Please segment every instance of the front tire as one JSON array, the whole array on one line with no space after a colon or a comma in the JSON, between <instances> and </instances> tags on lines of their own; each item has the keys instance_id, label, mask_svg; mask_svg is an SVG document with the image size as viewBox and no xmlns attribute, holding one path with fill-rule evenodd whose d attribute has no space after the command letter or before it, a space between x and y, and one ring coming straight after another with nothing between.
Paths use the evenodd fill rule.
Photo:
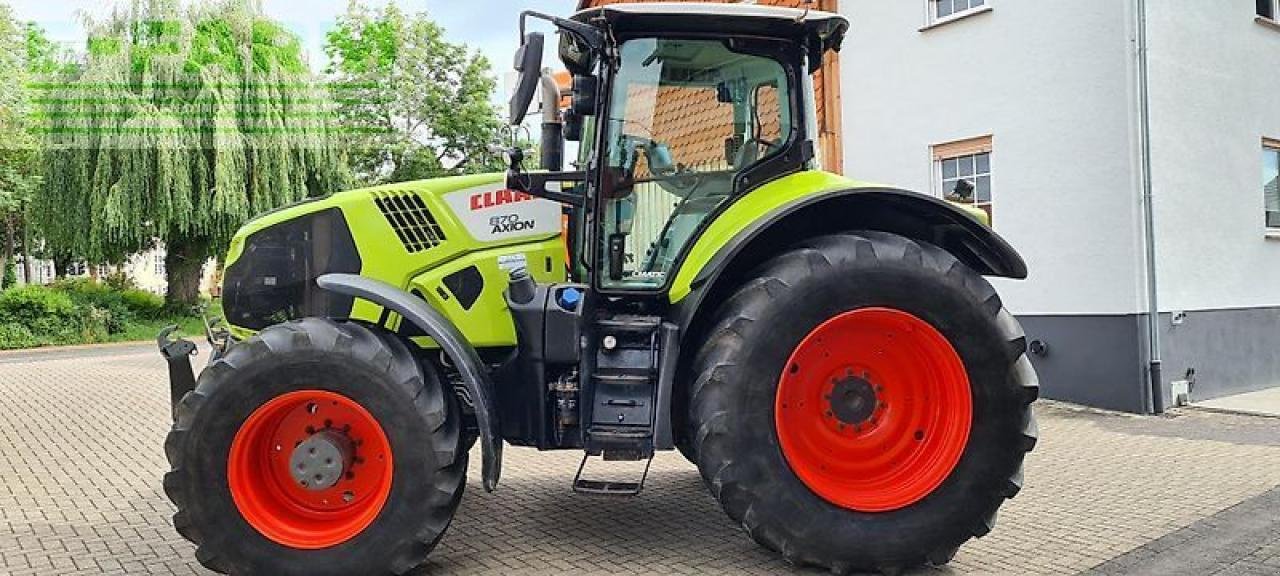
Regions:
<instances>
[{"instance_id":1,"label":"front tire","mask_svg":"<svg viewBox=\"0 0 1280 576\"><path fill-rule=\"evenodd\" d=\"M467 453L460 448L460 413L455 401L429 366L426 372L400 339L358 324L311 318L274 326L236 346L201 374L197 387L180 402L177 419L165 445L171 470L164 478L165 491L177 508L174 527L197 546L196 558L205 566L220 573L285 575L402 574L423 563L449 525L464 489Z\"/></svg>"},{"instance_id":2,"label":"front tire","mask_svg":"<svg viewBox=\"0 0 1280 576\"><path fill-rule=\"evenodd\" d=\"M949 254L936 247L887 233L859 232L814 238L764 263L720 309L690 370L690 429L701 475L726 512L760 544L781 553L791 564L820 566L839 573L865 569L893 573L913 565L948 562L962 543L991 531L998 507L1021 488L1023 455L1034 447L1037 432L1031 406L1038 389L1021 330L988 283Z\"/></svg>"}]
</instances>

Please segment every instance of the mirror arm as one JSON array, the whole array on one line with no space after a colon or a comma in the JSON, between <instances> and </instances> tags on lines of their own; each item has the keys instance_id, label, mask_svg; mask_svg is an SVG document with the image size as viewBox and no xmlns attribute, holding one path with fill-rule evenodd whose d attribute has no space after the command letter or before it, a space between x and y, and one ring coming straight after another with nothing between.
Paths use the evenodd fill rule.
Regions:
<instances>
[{"instance_id":1,"label":"mirror arm","mask_svg":"<svg viewBox=\"0 0 1280 576\"><path fill-rule=\"evenodd\" d=\"M506 182L507 188L519 192L524 192L534 196L577 207L582 207L585 203L583 195L547 189L547 183L581 183L586 181L586 173L583 171L522 173L517 170L511 169L507 171Z\"/></svg>"},{"instance_id":2,"label":"mirror arm","mask_svg":"<svg viewBox=\"0 0 1280 576\"><path fill-rule=\"evenodd\" d=\"M530 17L548 21L560 29L571 32L581 37L594 50L601 50L605 44L605 36L599 29L594 26L573 20L566 19L534 11L528 10L521 13L519 26L520 38L524 38L526 26L526 18Z\"/></svg>"}]
</instances>

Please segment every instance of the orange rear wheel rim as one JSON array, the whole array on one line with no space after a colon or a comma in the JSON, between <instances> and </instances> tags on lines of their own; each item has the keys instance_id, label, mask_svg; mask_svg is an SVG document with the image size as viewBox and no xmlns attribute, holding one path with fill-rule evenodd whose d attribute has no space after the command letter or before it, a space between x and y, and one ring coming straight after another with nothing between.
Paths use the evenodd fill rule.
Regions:
<instances>
[{"instance_id":1,"label":"orange rear wheel rim","mask_svg":"<svg viewBox=\"0 0 1280 576\"><path fill-rule=\"evenodd\" d=\"M380 424L363 406L345 396L322 390L301 390L278 396L255 410L240 427L232 443L228 463L228 484L234 503L245 520L262 535L279 544L296 549L323 549L350 541L371 525L386 503L390 494L393 472L392 449ZM313 479L297 459L306 457L297 451L314 445L318 439L343 448L340 469L329 468L323 473L337 479L331 484L306 484Z\"/></svg>"},{"instance_id":2,"label":"orange rear wheel rim","mask_svg":"<svg viewBox=\"0 0 1280 576\"><path fill-rule=\"evenodd\" d=\"M862 512L885 512L905 508L927 497L945 481L958 463L968 443L973 411L969 380L962 361L947 339L934 327L912 314L889 308L864 308L836 315L812 330L796 347L780 375L775 402L775 427L783 455L793 472L814 493L839 507Z\"/></svg>"}]
</instances>

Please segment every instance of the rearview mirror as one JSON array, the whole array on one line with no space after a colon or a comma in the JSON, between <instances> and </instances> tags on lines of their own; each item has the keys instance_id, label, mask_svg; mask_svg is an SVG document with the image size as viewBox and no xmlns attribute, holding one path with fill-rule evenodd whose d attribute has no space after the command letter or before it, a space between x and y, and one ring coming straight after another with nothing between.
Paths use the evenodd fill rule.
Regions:
<instances>
[{"instance_id":1,"label":"rearview mirror","mask_svg":"<svg viewBox=\"0 0 1280 576\"><path fill-rule=\"evenodd\" d=\"M514 67L518 74L517 82L509 102L509 124L518 125L522 123L530 107L541 76L541 67L544 45L544 35L537 32L531 32L524 37L524 42L517 51L515 57Z\"/></svg>"},{"instance_id":2,"label":"rearview mirror","mask_svg":"<svg viewBox=\"0 0 1280 576\"><path fill-rule=\"evenodd\" d=\"M596 53L591 48L587 41L573 32L566 30L562 30L560 36L559 55L568 70L575 75L590 75L595 67L596 61Z\"/></svg>"}]
</instances>

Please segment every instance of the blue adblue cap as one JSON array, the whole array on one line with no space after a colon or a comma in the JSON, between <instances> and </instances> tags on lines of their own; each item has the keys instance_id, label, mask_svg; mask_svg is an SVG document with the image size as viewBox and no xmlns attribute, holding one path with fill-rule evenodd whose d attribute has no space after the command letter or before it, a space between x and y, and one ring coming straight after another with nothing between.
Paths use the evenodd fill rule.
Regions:
<instances>
[{"instance_id":1,"label":"blue adblue cap","mask_svg":"<svg viewBox=\"0 0 1280 576\"><path fill-rule=\"evenodd\" d=\"M570 287L560 291L557 300L560 307L566 310L575 310L582 299L582 293L579 289Z\"/></svg>"}]
</instances>

